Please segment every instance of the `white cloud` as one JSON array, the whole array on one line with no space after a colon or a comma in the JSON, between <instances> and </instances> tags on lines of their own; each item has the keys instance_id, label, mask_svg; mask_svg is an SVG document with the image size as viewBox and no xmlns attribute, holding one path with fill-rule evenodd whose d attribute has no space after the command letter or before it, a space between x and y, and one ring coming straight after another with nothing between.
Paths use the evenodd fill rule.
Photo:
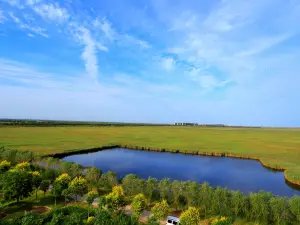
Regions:
<instances>
[{"instance_id":1,"label":"white cloud","mask_svg":"<svg viewBox=\"0 0 300 225\"><path fill-rule=\"evenodd\" d=\"M70 16L68 12L65 8L60 7L57 3L53 4L43 4L35 5L33 6L33 10L43 18L45 19L59 23L61 23L67 20Z\"/></svg>"},{"instance_id":2,"label":"white cloud","mask_svg":"<svg viewBox=\"0 0 300 225\"><path fill-rule=\"evenodd\" d=\"M98 18L99 19L96 19L93 23L96 28L100 28L101 30L108 39L112 41L116 39L118 35L116 31L112 28L112 24L105 18L102 19L102 20Z\"/></svg>"},{"instance_id":3,"label":"white cloud","mask_svg":"<svg viewBox=\"0 0 300 225\"><path fill-rule=\"evenodd\" d=\"M168 72L172 71L174 69L175 63L174 59L169 57L166 57L161 60L161 64L164 70L166 70Z\"/></svg>"},{"instance_id":4,"label":"white cloud","mask_svg":"<svg viewBox=\"0 0 300 225\"><path fill-rule=\"evenodd\" d=\"M119 42L120 40L121 44L128 45L134 45L138 46L142 49L147 49L151 48L151 46L147 41L141 40L138 39L131 35L125 34L123 35L119 35Z\"/></svg>"},{"instance_id":5,"label":"white cloud","mask_svg":"<svg viewBox=\"0 0 300 225\"><path fill-rule=\"evenodd\" d=\"M42 28L37 26L35 27L27 24L23 22L11 12L8 13L11 18L15 23L19 25L20 29L27 30L39 35L40 35L47 38L50 37L45 33L45 29Z\"/></svg>"},{"instance_id":6,"label":"white cloud","mask_svg":"<svg viewBox=\"0 0 300 225\"><path fill-rule=\"evenodd\" d=\"M34 35L30 33L26 34L30 37L34 37Z\"/></svg>"},{"instance_id":7,"label":"white cloud","mask_svg":"<svg viewBox=\"0 0 300 225\"><path fill-rule=\"evenodd\" d=\"M98 72L98 63L96 54L97 50L97 49L101 51L108 51L108 49L104 46L97 42L93 39L89 30L84 27L77 27L77 31L76 36L81 43L85 46L83 52L81 56L85 63L85 67L89 76L94 80L97 80Z\"/></svg>"}]
</instances>

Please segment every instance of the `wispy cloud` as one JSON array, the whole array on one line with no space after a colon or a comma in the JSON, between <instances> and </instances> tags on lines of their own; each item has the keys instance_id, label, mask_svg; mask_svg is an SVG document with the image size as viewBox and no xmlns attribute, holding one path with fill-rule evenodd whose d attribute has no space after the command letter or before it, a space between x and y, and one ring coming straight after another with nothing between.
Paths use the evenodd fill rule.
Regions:
<instances>
[{"instance_id":1,"label":"wispy cloud","mask_svg":"<svg viewBox=\"0 0 300 225\"><path fill-rule=\"evenodd\" d=\"M112 41L116 39L118 35L116 31L113 28L111 23L105 18L102 19L98 18L97 18L93 23L94 26L99 29L104 33L105 37Z\"/></svg>"},{"instance_id":2,"label":"wispy cloud","mask_svg":"<svg viewBox=\"0 0 300 225\"><path fill-rule=\"evenodd\" d=\"M45 29L42 28L37 26L32 26L27 24L17 17L15 16L13 12L10 12L8 13L10 17L20 28L20 29L27 30L39 35L47 38L50 37L46 33Z\"/></svg>"},{"instance_id":3,"label":"wispy cloud","mask_svg":"<svg viewBox=\"0 0 300 225\"><path fill-rule=\"evenodd\" d=\"M59 23L61 23L67 20L70 16L68 12L65 8L60 7L57 3L53 4L41 4L35 5L33 6L33 10L38 14L45 19Z\"/></svg>"}]
</instances>

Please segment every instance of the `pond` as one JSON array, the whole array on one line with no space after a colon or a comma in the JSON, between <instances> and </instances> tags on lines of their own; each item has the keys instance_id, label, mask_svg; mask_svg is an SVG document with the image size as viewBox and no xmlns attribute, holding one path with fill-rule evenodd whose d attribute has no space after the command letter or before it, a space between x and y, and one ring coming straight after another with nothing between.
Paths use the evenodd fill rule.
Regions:
<instances>
[{"instance_id":1,"label":"pond","mask_svg":"<svg viewBox=\"0 0 300 225\"><path fill-rule=\"evenodd\" d=\"M257 192L262 189L267 192L271 192L276 195L292 197L291 196L300 194L300 190L295 189L287 184L285 181L283 172L275 171L263 167L260 162L253 160L237 159L225 157L217 157L193 155L176 154L165 152L159 152L132 150L121 148L105 150L92 153L72 155L63 158L63 160L80 164L83 166L94 166L102 169L103 173L111 170L117 173L119 177L123 177L127 174L133 173L139 177L146 179L150 176L160 179L165 178L175 179L184 181L187 180L197 181L199 183L206 181L213 187L219 186L234 190L239 190L247 194L250 192Z\"/></svg>"}]
</instances>

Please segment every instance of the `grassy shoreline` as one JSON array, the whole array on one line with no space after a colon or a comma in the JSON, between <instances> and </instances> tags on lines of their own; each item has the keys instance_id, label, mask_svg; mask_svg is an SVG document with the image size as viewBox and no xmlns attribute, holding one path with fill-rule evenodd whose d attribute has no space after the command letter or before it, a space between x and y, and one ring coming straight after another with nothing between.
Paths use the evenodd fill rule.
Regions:
<instances>
[{"instance_id":1,"label":"grassy shoreline","mask_svg":"<svg viewBox=\"0 0 300 225\"><path fill-rule=\"evenodd\" d=\"M0 127L0 146L22 150L29 150L41 155L49 155L67 153L77 153L81 151L87 151L94 148L98 151L101 147L117 146L143 150L177 152L187 154L240 158L245 159L252 159L260 161L262 165L268 168L284 171L285 178L288 182L300 186L300 129L275 129L264 128L260 129L250 128L214 128L192 127L46 127Z\"/></svg>"}]
</instances>

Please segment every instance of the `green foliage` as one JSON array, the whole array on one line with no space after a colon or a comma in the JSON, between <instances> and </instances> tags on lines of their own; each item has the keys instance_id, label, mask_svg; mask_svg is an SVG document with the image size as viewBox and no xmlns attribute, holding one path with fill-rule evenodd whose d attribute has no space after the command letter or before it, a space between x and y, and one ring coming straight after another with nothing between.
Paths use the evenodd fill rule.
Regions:
<instances>
[{"instance_id":1,"label":"green foliage","mask_svg":"<svg viewBox=\"0 0 300 225\"><path fill-rule=\"evenodd\" d=\"M63 213L54 213L50 222L49 225L63 225L63 224L65 217Z\"/></svg>"},{"instance_id":2,"label":"green foliage","mask_svg":"<svg viewBox=\"0 0 300 225\"><path fill-rule=\"evenodd\" d=\"M93 190L89 192L88 191L86 200L90 206L98 196L98 192L95 190Z\"/></svg>"},{"instance_id":3,"label":"green foliage","mask_svg":"<svg viewBox=\"0 0 300 225\"><path fill-rule=\"evenodd\" d=\"M195 206L199 205L198 203L200 200L198 196L199 192L200 193L199 189L200 189L199 185L195 182L184 182L184 195L187 201L189 207L190 206Z\"/></svg>"},{"instance_id":4,"label":"green foliage","mask_svg":"<svg viewBox=\"0 0 300 225\"><path fill-rule=\"evenodd\" d=\"M41 176L43 180L51 180L49 181L54 182L57 176L58 175L56 171L52 169L44 169L46 170L42 171Z\"/></svg>"},{"instance_id":5,"label":"green foliage","mask_svg":"<svg viewBox=\"0 0 300 225\"><path fill-rule=\"evenodd\" d=\"M232 212L235 217L242 215L243 209L246 208L247 201L247 197L243 195L243 193L239 191L232 191L231 194L231 202Z\"/></svg>"},{"instance_id":6,"label":"green foliage","mask_svg":"<svg viewBox=\"0 0 300 225\"><path fill-rule=\"evenodd\" d=\"M132 209L134 214L138 216L142 213L143 209L144 211L147 205L147 200L143 194L139 194L135 196L132 202Z\"/></svg>"},{"instance_id":7,"label":"green foliage","mask_svg":"<svg viewBox=\"0 0 300 225\"><path fill-rule=\"evenodd\" d=\"M125 193L128 195L132 195L136 194L137 185L139 177L138 179L137 175L133 174L129 174L125 176L122 181L122 184L124 188Z\"/></svg>"},{"instance_id":8,"label":"green foliage","mask_svg":"<svg viewBox=\"0 0 300 225\"><path fill-rule=\"evenodd\" d=\"M22 163L18 163L15 167L15 169L24 170L29 171L30 169L30 163L26 162L20 162Z\"/></svg>"},{"instance_id":9,"label":"green foliage","mask_svg":"<svg viewBox=\"0 0 300 225\"><path fill-rule=\"evenodd\" d=\"M218 217L218 218L213 220L211 224L212 225L232 225L233 223L232 219L231 217L227 217L221 216L223 217Z\"/></svg>"},{"instance_id":10,"label":"green foliage","mask_svg":"<svg viewBox=\"0 0 300 225\"><path fill-rule=\"evenodd\" d=\"M150 178L149 176L146 184L145 193L148 199L149 204L150 203L152 199L153 194L153 190L154 191L156 187L158 182L157 179L150 176Z\"/></svg>"},{"instance_id":11,"label":"green foliage","mask_svg":"<svg viewBox=\"0 0 300 225\"><path fill-rule=\"evenodd\" d=\"M25 212L25 215L22 217L21 222L22 225L42 225L43 223L43 217L35 213L29 213Z\"/></svg>"},{"instance_id":12,"label":"green foliage","mask_svg":"<svg viewBox=\"0 0 300 225\"><path fill-rule=\"evenodd\" d=\"M232 214L231 211L231 205L230 196L228 190L220 187L218 187L214 190L212 200L212 211L214 215L230 216Z\"/></svg>"},{"instance_id":13,"label":"green foliage","mask_svg":"<svg viewBox=\"0 0 300 225\"><path fill-rule=\"evenodd\" d=\"M170 193L171 183L169 178L166 178L162 180L158 183L158 187L160 194L161 198L163 199L167 199L168 195L169 191Z\"/></svg>"},{"instance_id":14,"label":"green foliage","mask_svg":"<svg viewBox=\"0 0 300 225\"><path fill-rule=\"evenodd\" d=\"M102 174L101 179L101 183L102 183L104 187L109 188L111 188L118 183L117 180L117 174L115 172L109 171L106 173Z\"/></svg>"},{"instance_id":15,"label":"green foliage","mask_svg":"<svg viewBox=\"0 0 300 225\"><path fill-rule=\"evenodd\" d=\"M162 200L161 202L155 203L156 204L152 207L151 211L154 215L156 218L161 219L165 218L168 214L169 210L169 206L166 200Z\"/></svg>"},{"instance_id":16,"label":"green foliage","mask_svg":"<svg viewBox=\"0 0 300 225\"><path fill-rule=\"evenodd\" d=\"M48 180L42 180L40 184L40 191L41 189L44 193L44 197L46 192L49 188L50 182L49 180Z\"/></svg>"},{"instance_id":17,"label":"green foliage","mask_svg":"<svg viewBox=\"0 0 300 225\"><path fill-rule=\"evenodd\" d=\"M5 173L2 178L2 189L4 196L6 200L17 200L17 202L21 199L30 196L33 190L33 186L34 186L33 182L32 173L30 173L24 170L20 169L21 170L11 170Z\"/></svg>"},{"instance_id":18,"label":"green foliage","mask_svg":"<svg viewBox=\"0 0 300 225\"><path fill-rule=\"evenodd\" d=\"M72 163L70 170L70 173L72 177L82 176L82 166L78 164Z\"/></svg>"},{"instance_id":19,"label":"green foliage","mask_svg":"<svg viewBox=\"0 0 300 225\"><path fill-rule=\"evenodd\" d=\"M28 151L21 151L4 148L0 148L0 160L6 160L14 164L21 162L28 161L32 161L32 160L37 157L32 153L34 152Z\"/></svg>"},{"instance_id":20,"label":"green foliage","mask_svg":"<svg viewBox=\"0 0 300 225\"><path fill-rule=\"evenodd\" d=\"M201 185L200 190L200 204L203 208L205 214L205 218L206 218L208 210L210 209L212 201L213 193L213 191L209 184L206 182L205 182Z\"/></svg>"},{"instance_id":21,"label":"green foliage","mask_svg":"<svg viewBox=\"0 0 300 225\"><path fill-rule=\"evenodd\" d=\"M87 223L89 225L93 225L95 222L95 217L94 216L90 216L89 218L88 216Z\"/></svg>"},{"instance_id":22,"label":"green foliage","mask_svg":"<svg viewBox=\"0 0 300 225\"><path fill-rule=\"evenodd\" d=\"M287 219L288 215L288 209L287 205L288 203L286 198L276 197L272 197L269 202L270 207L271 209L272 217L273 221L277 223L279 225L281 222L282 221Z\"/></svg>"},{"instance_id":23,"label":"green foliage","mask_svg":"<svg viewBox=\"0 0 300 225\"><path fill-rule=\"evenodd\" d=\"M252 193L249 195L250 205L250 216L252 221L260 221L262 222L267 221L269 214L268 202L270 198L270 195L267 193L260 191L262 192L256 193Z\"/></svg>"},{"instance_id":24,"label":"green foliage","mask_svg":"<svg viewBox=\"0 0 300 225\"><path fill-rule=\"evenodd\" d=\"M30 172L32 173L33 185L36 191L36 200L37 198L37 192L40 186L42 179L39 172L37 171L32 171L34 172Z\"/></svg>"},{"instance_id":25,"label":"green foliage","mask_svg":"<svg viewBox=\"0 0 300 225\"><path fill-rule=\"evenodd\" d=\"M95 168L96 167L91 167L86 170L86 176L85 176L88 182L92 184L94 184L98 183L101 177L102 173L101 169Z\"/></svg>"},{"instance_id":26,"label":"green foliage","mask_svg":"<svg viewBox=\"0 0 300 225\"><path fill-rule=\"evenodd\" d=\"M9 161L5 160L4 160L0 162L0 173L3 173L9 170L11 166L11 163Z\"/></svg>"},{"instance_id":27,"label":"green foliage","mask_svg":"<svg viewBox=\"0 0 300 225\"><path fill-rule=\"evenodd\" d=\"M125 203L124 200L125 197L123 188L120 186L116 185L115 187L114 185L112 192L107 195L106 194L105 200L106 206L110 209L114 211L118 211L120 208L120 207L124 206Z\"/></svg>"},{"instance_id":28,"label":"green foliage","mask_svg":"<svg viewBox=\"0 0 300 225\"><path fill-rule=\"evenodd\" d=\"M183 191L183 183L181 181L175 180L174 180L171 185L172 196L173 204L175 207L177 209L180 203L180 197Z\"/></svg>"},{"instance_id":29,"label":"green foliage","mask_svg":"<svg viewBox=\"0 0 300 225\"><path fill-rule=\"evenodd\" d=\"M54 183L60 185L62 189L62 190L68 188L69 183L71 182L71 177L66 173L61 174L59 177L57 177Z\"/></svg>"},{"instance_id":30,"label":"green foliage","mask_svg":"<svg viewBox=\"0 0 300 225\"><path fill-rule=\"evenodd\" d=\"M147 218L147 220L146 225L160 225L159 221L158 220L155 216L151 216Z\"/></svg>"},{"instance_id":31,"label":"green foliage","mask_svg":"<svg viewBox=\"0 0 300 225\"><path fill-rule=\"evenodd\" d=\"M76 201L77 199L77 195L82 196L86 193L88 188L88 184L86 179L82 177L75 177L70 183L69 188L71 192L72 193L76 195Z\"/></svg>"},{"instance_id":32,"label":"green foliage","mask_svg":"<svg viewBox=\"0 0 300 225\"><path fill-rule=\"evenodd\" d=\"M290 208L291 212L292 212L296 219L296 221L300 222L300 197L298 196L293 196L293 198L289 200Z\"/></svg>"},{"instance_id":33,"label":"green foliage","mask_svg":"<svg viewBox=\"0 0 300 225\"><path fill-rule=\"evenodd\" d=\"M200 210L198 208L194 207L189 207L188 209L181 214L180 219L180 223L183 225L199 225L201 219L200 218Z\"/></svg>"}]
</instances>

